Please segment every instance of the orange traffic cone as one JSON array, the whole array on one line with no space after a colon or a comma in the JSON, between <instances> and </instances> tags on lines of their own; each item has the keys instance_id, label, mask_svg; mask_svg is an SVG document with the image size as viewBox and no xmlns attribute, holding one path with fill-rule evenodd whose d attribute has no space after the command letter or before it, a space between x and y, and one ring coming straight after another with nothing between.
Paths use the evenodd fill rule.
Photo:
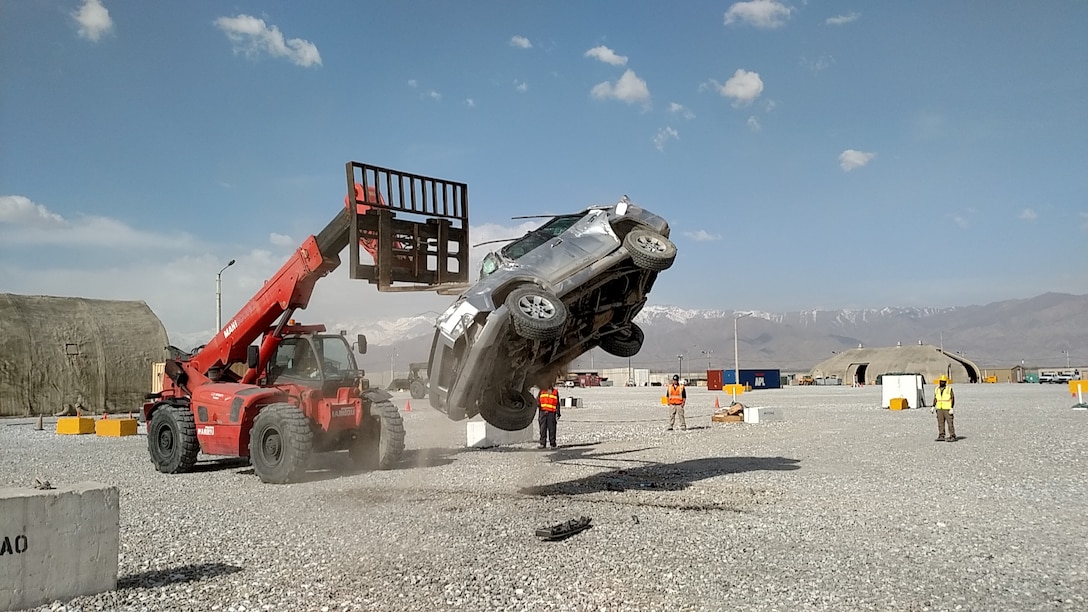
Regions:
<instances>
[{"instance_id":1,"label":"orange traffic cone","mask_svg":"<svg viewBox=\"0 0 1088 612\"><path fill-rule=\"evenodd\" d=\"M405 412L411 412L410 401L406 400Z\"/></svg>"},{"instance_id":2,"label":"orange traffic cone","mask_svg":"<svg viewBox=\"0 0 1088 612\"><path fill-rule=\"evenodd\" d=\"M107 413L103 412L102 417L101 415L101 420L106 420L107 418Z\"/></svg>"},{"instance_id":3,"label":"orange traffic cone","mask_svg":"<svg viewBox=\"0 0 1088 612\"><path fill-rule=\"evenodd\" d=\"M714 407L716 409L720 409L720 406L718 396L715 396L715 400Z\"/></svg>"}]
</instances>

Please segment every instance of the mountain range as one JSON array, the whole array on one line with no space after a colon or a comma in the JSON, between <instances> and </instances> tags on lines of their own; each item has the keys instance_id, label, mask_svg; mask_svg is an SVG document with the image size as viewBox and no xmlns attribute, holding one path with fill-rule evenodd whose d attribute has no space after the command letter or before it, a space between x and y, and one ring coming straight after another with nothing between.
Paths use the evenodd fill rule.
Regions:
<instances>
[{"instance_id":1,"label":"mountain range","mask_svg":"<svg viewBox=\"0 0 1088 612\"><path fill-rule=\"evenodd\" d=\"M737 357L741 367L777 368L785 372L805 372L837 352L862 346L873 347L923 343L958 353L982 367L1009 367L1023 363L1029 367L1088 366L1088 295L1049 293L1030 298L1004 301L978 306L939 308L890 307L878 309L813 310L778 313L757 311L699 310L657 305L645 307L636 320L646 334L645 344L629 365L656 371L732 369ZM351 321L329 327L367 334L369 348L360 365L369 371L406 371L410 362L427 361L435 317L428 315L373 322ZM574 370L628 366L628 359L615 358L597 348L573 362ZM735 316L738 333L735 347L733 331Z\"/></svg>"}]
</instances>

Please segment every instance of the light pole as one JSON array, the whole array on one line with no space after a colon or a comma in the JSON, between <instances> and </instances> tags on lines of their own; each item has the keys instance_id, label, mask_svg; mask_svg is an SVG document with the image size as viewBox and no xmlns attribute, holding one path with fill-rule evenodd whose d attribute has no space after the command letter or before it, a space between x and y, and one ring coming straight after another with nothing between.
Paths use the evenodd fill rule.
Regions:
<instances>
[{"instance_id":1,"label":"light pole","mask_svg":"<svg viewBox=\"0 0 1088 612\"><path fill-rule=\"evenodd\" d=\"M1069 351L1067 350L1060 351L1065 355L1066 359L1066 368L1068 369L1070 365L1070 358Z\"/></svg>"},{"instance_id":2,"label":"light pole","mask_svg":"<svg viewBox=\"0 0 1088 612\"><path fill-rule=\"evenodd\" d=\"M734 384L740 385L739 372L739 348L738 327L737 323L740 319L751 315L753 313L749 312L734 317L734 334L735 356L735 379ZM735 394L734 396L734 402L735 400Z\"/></svg>"},{"instance_id":3,"label":"light pole","mask_svg":"<svg viewBox=\"0 0 1088 612\"><path fill-rule=\"evenodd\" d=\"M679 370L678 374L682 382L683 378L683 371L682 366L683 354L678 354L677 357L679 361Z\"/></svg>"},{"instance_id":4,"label":"light pole","mask_svg":"<svg viewBox=\"0 0 1088 612\"><path fill-rule=\"evenodd\" d=\"M707 370L709 371L711 368L711 357L714 351L710 350L703 350L701 351L707 358Z\"/></svg>"},{"instance_id":5,"label":"light pole","mask_svg":"<svg viewBox=\"0 0 1088 612\"><path fill-rule=\"evenodd\" d=\"M391 366L391 374L390 385L392 382L395 378L396 361L397 353L395 348L390 352Z\"/></svg>"},{"instance_id":6,"label":"light pole","mask_svg":"<svg viewBox=\"0 0 1088 612\"><path fill-rule=\"evenodd\" d=\"M216 334L222 329L221 314L221 275L226 269L235 264L236 260L232 259L217 273L216 284L216 304L217 308L216 327Z\"/></svg>"}]
</instances>

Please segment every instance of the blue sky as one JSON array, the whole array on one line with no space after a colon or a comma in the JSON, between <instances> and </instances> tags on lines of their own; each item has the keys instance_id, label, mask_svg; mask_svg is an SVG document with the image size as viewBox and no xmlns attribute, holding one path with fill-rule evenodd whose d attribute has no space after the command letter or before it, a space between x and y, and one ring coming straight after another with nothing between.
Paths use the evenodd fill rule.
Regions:
<instances>
[{"instance_id":1,"label":"blue sky","mask_svg":"<svg viewBox=\"0 0 1088 612\"><path fill-rule=\"evenodd\" d=\"M215 275L230 258L238 262L223 274L224 319L234 313L307 235L318 232L343 201L345 161L353 160L469 183L472 242L521 235L526 226L512 216L569 212L624 196L668 218L679 253L675 266L660 277L650 303L693 308L787 310L982 304L1052 291L1088 294L1088 3L1079 1L745 2L176 2L101 0L0 2L0 292L145 300L174 334L212 333L215 319ZM430 294L381 294L340 270L319 285L307 319L347 322L442 310L451 298Z\"/></svg>"}]
</instances>

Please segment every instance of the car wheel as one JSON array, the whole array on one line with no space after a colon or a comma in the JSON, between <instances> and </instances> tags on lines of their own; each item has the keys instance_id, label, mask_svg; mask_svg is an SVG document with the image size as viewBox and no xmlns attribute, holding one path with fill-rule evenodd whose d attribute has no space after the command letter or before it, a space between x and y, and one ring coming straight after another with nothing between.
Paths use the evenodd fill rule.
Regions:
<instances>
[{"instance_id":1,"label":"car wheel","mask_svg":"<svg viewBox=\"0 0 1088 612\"><path fill-rule=\"evenodd\" d=\"M286 403L276 403L265 406L256 417L250 434L250 459L256 474L263 483L284 484L296 481L305 473L312 447L313 438L308 419L297 407Z\"/></svg>"},{"instance_id":2,"label":"car wheel","mask_svg":"<svg viewBox=\"0 0 1088 612\"><path fill-rule=\"evenodd\" d=\"M676 246L667 238L655 232L647 230L633 230L624 237L624 246L631 255L633 262L640 268L653 271L662 271L668 269L673 263L677 254Z\"/></svg>"},{"instance_id":3,"label":"car wheel","mask_svg":"<svg viewBox=\"0 0 1088 612\"><path fill-rule=\"evenodd\" d=\"M519 431L531 425L537 412L537 401L527 390L519 393L512 393L505 397L496 397L494 402L489 400L480 403L480 414L485 421L497 428L506 431Z\"/></svg>"},{"instance_id":4,"label":"car wheel","mask_svg":"<svg viewBox=\"0 0 1088 612\"><path fill-rule=\"evenodd\" d=\"M636 355L640 350L644 341L644 332L637 324L631 323L627 328L612 334L602 337L600 343L600 347L609 354L619 357L630 357Z\"/></svg>"},{"instance_id":5,"label":"car wheel","mask_svg":"<svg viewBox=\"0 0 1088 612\"><path fill-rule=\"evenodd\" d=\"M193 414L187 406L167 404L155 408L148 429L148 444L151 460L158 471L171 474L189 472L197 460L199 446Z\"/></svg>"},{"instance_id":6,"label":"car wheel","mask_svg":"<svg viewBox=\"0 0 1088 612\"><path fill-rule=\"evenodd\" d=\"M520 336L529 340L548 341L553 340L559 336L567 316L566 308L556 296L535 286L531 285L514 290L507 296L505 303L513 322L515 332Z\"/></svg>"}]
</instances>

